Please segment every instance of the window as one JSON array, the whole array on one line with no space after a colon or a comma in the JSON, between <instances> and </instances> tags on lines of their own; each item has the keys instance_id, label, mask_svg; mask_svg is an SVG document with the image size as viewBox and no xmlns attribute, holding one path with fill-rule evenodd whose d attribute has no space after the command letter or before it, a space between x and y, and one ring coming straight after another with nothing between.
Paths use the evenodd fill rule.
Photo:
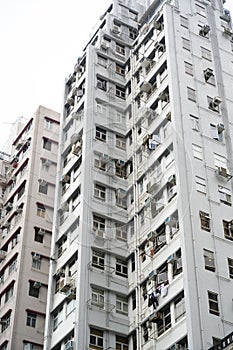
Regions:
<instances>
[{"instance_id":1,"label":"window","mask_svg":"<svg viewBox=\"0 0 233 350\"><path fill-rule=\"evenodd\" d=\"M105 57L98 55L97 62L98 64L106 68L107 66L107 59Z\"/></svg>"},{"instance_id":2,"label":"window","mask_svg":"<svg viewBox=\"0 0 233 350\"><path fill-rule=\"evenodd\" d=\"M137 30L133 28L129 28L129 37L134 40L136 39L137 35Z\"/></svg>"},{"instance_id":3,"label":"window","mask_svg":"<svg viewBox=\"0 0 233 350\"><path fill-rule=\"evenodd\" d=\"M205 269L208 270L215 272L215 265L214 252L204 249L203 248L203 253L205 265Z\"/></svg>"},{"instance_id":4,"label":"window","mask_svg":"<svg viewBox=\"0 0 233 350\"><path fill-rule=\"evenodd\" d=\"M143 324L145 325L142 325L142 333L144 341L145 344L149 339L148 327L147 324Z\"/></svg>"},{"instance_id":5,"label":"window","mask_svg":"<svg viewBox=\"0 0 233 350\"><path fill-rule=\"evenodd\" d=\"M116 350L128 350L128 342L127 338L120 336L116 335Z\"/></svg>"},{"instance_id":6,"label":"window","mask_svg":"<svg viewBox=\"0 0 233 350\"><path fill-rule=\"evenodd\" d=\"M8 312L2 317L1 318L1 323L2 329L1 327L1 332L3 332L10 326L11 312L10 310L9 312Z\"/></svg>"},{"instance_id":7,"label":"window","mask_svg":"<svg viewBox=\"0 0 233 350\"><path fill-rule=\"evenodd\" d=\"M185 16L180 16L180 25L185 28L188 28L188 18L184 17Z\"/></svg>"},{"instance_id":8,"label":"window","mask_svg":"<svg viewBox=\"0 0 233 350\"><path fill-rule=\"evenodd\" d=\"M95 183L94 192L94 196L97 198L105 201L106 197L106 188L103 186L96 184Z\"/></svg>"},{"instance_id":9,"label":"window","mask_svg":"<svg viewBox=\"0 0 233 350\"><path fill-rule=\"evenodd\" d=\"M220 202L225 204L231 206L231 190L228 189L224 187L220 186L218 186L218 190L220 201Z\"/></svg>"},{"instance_id":10,"label":"window","mask_svg":"<svg viewBox=\"0 0 233 350\"><path fill-rule=\"evenodd\" d=\"M121 223L117 223L115 224L116 230L116 239L118 240L127 241L127 233L126 226L122 226L122 224Z\"/></svg>"},{"instance_id":11,"label":"window","mask_svg":"<svg viewBox=\"0 0 233 350\"><path fill-rule=\"evenodd\" d=\"M195 102L197 101L196 90L193 89L189 87L187 87L187 95L188 99L194 102Z\"/></svg>"},{"instance_id":12,"label":"window","mask_svg":"<svg viewBox=\"0 0 233 350\"><path fill-rule=\"evenodd\" d=\"M127 277L128 273L127 262L125 261L123 261L119 259L117 259L116 262L116 275L122 276L123 277Z\"/></svg>"},{"instance_id":13,"label":"window","mask_svg":"<svg viewBox=\"0 0 233 350\"><path fill-rule=\"evenodd\" d=\"M215 87L215 77L212 69L208 68L204 70L204 76L205 82L211 85L214 85Z\"/></svg>"},{"instance_id":14,"label":"window","mask_svg":"<svg viewBox=\"0 0 233 350\"><path fill-rule=\"evenodd\" d=\"M41 193L47 195L48 189L48 183L44 180L39 180L39 191L38 189L39 193Z\"/></svg>"},{"instance_id":15,"label":"window","mask_svg":"<svg viewBox=\"0 0 233 350\"><path fill-rule=\"evenodd\" d=\"M208 297L209 309L209 313L219 316L220 312L219 314L218 298L218 294L210 291L208 291Z\"/></svg>"},{"instance_id":16,"label":"window","mask_svg":"<svg viewBox=\"0 0 233 350\"><path fill-rule=\"evenodd\" d=\"M105 117L107 113L107 109L106 106L100 103L99 102L96 106L97 113L102 114L103 114Z\"/></svg>"},{"instance_id":17,"label":"window","mask_svg":"<svg viewBox=\"0 0 233 350\"><path fill-rule=\"evenodd\" d=\"M99 251L93 250L92 259L92 266L96 267L100 269L104 270L105 260L105 255L104 253Z\"/></svg>"},{"instance_id":18,"label":"window","mask_svg":"<svg viewBox=\"0 0 233 350\"><path fill-rule=\"evenodd\" d=\"M118 43L116 43L116 53L121 54L119 55L125 56L125 46Z\"/></svg>"},{"instance_id":19,"label":"window","mask_svg":"<svg viewBox=\"0 0 233 350\"><path fill-rule=\"evenodd\" d=\"M32 260L32 268L34 268L40 270L41 268L41 258L37 257L34 257L33 255Z\"/></svg>"},{"instance_id":20,"label":"window","mask_svg":"<svg viewBox=\"0 0 233 350\"><path fill-rule=\"evenodd\" d=\"M164 309L159 312L158 311L157 317L158 335L159 336L164 333L167 329L171 328L171 318L170 309L170 305L169 305L164 308Z\"/></svg>"},{"instance_id":21,"label":"window","mask_svg":"<svg viewBox=\"0 0 233 350\"><path fill-rule=\"evenodd\" d=\"M199 131L199 118L192 115L190 115L190 119L191 125L192 130Z\"/></svg>"},{"instance_id":22,"label":"window","mask_svg":"<svg viewBox=\"0 0 233 350\"><path fill-rule=\"evenodd\" d=\"M15 285L11 285L10 288L7 289L5 293L5 303L13 296L14 286Z\"/></svg>"},{"instance_id":23,"label":"window","mask_svg":"<svg viewBox=\"0 0 233 350\"><path fill-rule=\"evenodd\" d=\"M189 74L189 75L193 76L193 65L191 63L185 62L184 61L185 65L185 73Z\"/></svg>"},{"instance_id":24,"label":"window","mask_svg":"<svg viewBox=\"0 0 233 350\"><path fill-rule=\"evenodd\" d=\"M0 348L0 350L9 350L8 345L8 341L4 342L4 343ZM30 348L29 350L31 350ZM32 350L33 350L33 349L32 348Z\"/></svg>"},{"instance_id":25,"label":"window","mask_svg":"<svg viewBox=\"0 0 233 350\"><path fill-rule=\"evenodd\" d=\"M45 118L45 128L49 130L52 130L53 126L53 124L52 120Z\"/></svg>"},{"instance_id":26,"label":"window","mask_svg":"<svg viewBox=\"0 0 233 350\"><path fill-rule=\"evenodd\" d=\"M209 214L201 211L199 213L201 224L201 229L206 231L210 232L210 219Z\"/></svg>"},{"instance_id":27,"label":"window","mask_svg":"<svg viewBox=\"0 0 233 350\"><path fill-rule=\"evenodd\" d=\"M223 221L224 235L226 239L233 240L233 220L229 222L224 220Z\"/></svg>"},{"instance_id":28,"label":"window","mask_svg":"<svg viewBox=\"0 0 233 350\"><path fill-rule=\"evenodd\" d=\"M124 76L125 74L125 67L117 63L116 62L115 71L116 73L121 75Z\"/></svg>"},{"instance_id":29,"label":"window","mask_svg":"<svg viewBox=\"0 0 233 350\"><path fill-rule=\"evenodd\" d=\"M125 88L118 86L116 86L116 96L122 99L125 99L126 95Z\"/></svg>"},{"instance_id":30,"label":"window","mask_svg":"<svg viewBox=\"0 0 233 350\"><path fill-rule=\"evenodd\" d=\"M221 124L218 125L210 124L211 137L216 140L220 142L224 141L223 140L223 134L222 130L223 131L221 127Z\"/></svg>"},{"instance_id":31,"label":"window","mask_svg":"<svg viewBox=\"0 0 233 350\"><path fill-rule=\"evenodd\" d=\"M93 230L97 235L102 237L104 236L105 228L105 219L97 216L95 214L93 217Z\"/></svg>"},{"instance_id":32,"label":"window","mask_svg":"<svg viewBox=\"0 0 233 350\"><path fill-rule=\"evenodd\" d=\"M9 275L15 271L16 271L17 267L17 259L16 259L9 265L8 272Z\"/></svg>"},{"instance_id":33,"label":"window","mask_svg":"<svg viewBox=\"0 0 233 350\"><path fill-rule=\"evenodd\" d=\"M138 19L138 14L135 12L131 10L129 10L128 14L129 18L135 21L139 20Z\"/></svg>"},{"instance_id":34,"label":"window","mask_svg":"<svg viewBox=\"0 0 233 350\"><path fill-rule=\"evenodd\" d=\"M196 10L197 14L202 15L200 16L206 17L206 12L205 8L199 5L200 4L195 4L196 6Z\"/></svg>"},{"instance_id":35,"label":"window","mask_svg":"<svg viewBox=\"0 0 233 350\"><path fill-rule=\"evenodd\" d=\"M225 157L218 154L214 153L214 159L215 167L218 168L223 168L227 169L227 159Z\"/></svg>"},{"instance_id":36,"label":"window","mask_svg":"<svg viewBox=\"0 0 233 350\"><path fill-rule=\"evenodd\" d=\"M186 39L187 38L182 38L182 47L187 50L190 51L191 49L191 47L190 40Z\"/></svg>"},{"instance_id":37,"label":"window","mask_svg":"<svg viewBox=\"0 0 233 350\"><path fill-rule=\"evenodd\" d=\"M96 288L92 288L92 293L91 304L94 305L98 306L100 308L104 308L104 290L103 290Z\"/></svg>"},{"instance_id":38,"label":"window","mask_svg":"<svg viewBox=\"0 0 233 350\"><path fill-rule=\"evenodd\" d=\"M211 51L203 47L201 47L201 57L209 61L212 61L212 58Z\"/></svg>"},{"instance_id":39,"label":"window","mask_svg":"<svg viewBox=\"0 0 233 350\"><path fill-rule=\"evenodd\" d=\"M40 289L39 285L35 284L37 283L33 281L30 281L29 284L29 296L36 297L34 298L39 298L39 293Z\"/></svg>"},{"instance_id":40,"label":"window","mask_svg":"<svg viewBox=\"0 0 233 350\"><path fill-rule=\"evenodd\" d=\"M44 238L45 230L38 228L35 227L34 230L35 234L34 232L34 241L35 241L39 243L43 243Z\"/></svg>"},{"instance_id":41,"label":"window","mask_svg":"<svg viewBox=\"0 0 233 350\"><path fill-rule=\"evenodd\" d=\"M198 176L195 176L196 186L197 191L204 193L206 193L206 181L205 179Z\"/></svg>"},{"instance_id":42,"label":"window","mask_svg":"<svg viewBox=\"0 0 233 350\"><path fill-rule=\"evenodd\" d=\"M135 289L132 293L132 310L135 310L136 308L137 303L136 300L136 293Z\"/></svg>"},{"instance_id":43,"label":"window","mask_svg":"<svg viewBox=\"0 0 233 350\"><path fill-rule=\"evenodd\" d=\"M48 172L51 164L52 162L50 160L46 159L41 159L41 166L42 170Z\"/></svg>"},{"instance_id":44,"label":"window","mask_svg":"<svg viewBox=\"0 0 233 350\"><path fill-rule=\"evenodd\" d=\"M106 170L106 164L107 160L104 157L104 155L99 155L95 154L94 163L94 165L96 168L101 170L104 171Z\"/></svg>"},{"instance_id":45,"label":"window","mask_svg":"<svg viewBox=\"0 0 233 350\"><path fill-rule=\"evenodd\" d=\"M63 321L63 307L60 307L59 309L54 312L53 317L53 331L55 331Z\"/></svg>"},{"instance_id":46,"label":"window","mask_svg":"<svg viewBox=\"0 0 233 350\"><path fill-rule=\"evenodd\" d=\"M203 160L202 147L195 144L192 144L193 154L194 158L201 160Z\"/></svg>"},{"instance_id":47,"label":"window","mask_svg":"<svg viewBox=\"0 0 233 350\"><path fill-rule=\"evenodd\" d=\"M127 315L128 313L128 302L127 298L119 295L116 295L116 311L117 313L121 313Z\"/></svg>"},{"instance_id":48,"label":"window","mask_svg":"<svg viewBox=\"0 0 233 350\"><path fill-rule=\"evenodd\" d=\"M67 301L66 314L67 317L72 312L74 311L76 306L75 307L76 302L75 304L75 299L71 299Z\"/></svg>"},{"instance_id":49,"label":"window","mask_svg":"<svg viewBox=\"0 0 233 350\"><path fill-rule=\"evenodd\" d=\"M97 78L97 88L98 88L104 91L107 91L107 81L101 78Z\"/></svg>"},{"instance_id":50,"label":"window","mask_svg":"<svg viewBox=\"0 0 233 350\"><path fill-rule=\"evenodd\" d=\"M176 323L178 321L185 315L186 311L185 305L184 292L183 292L177 296L174 301L175 313L175 319Z\"/></svg>"},{"instance_id":51,"label":"window","mask_svg":"<svg viewBox=\"0 0 233 350\"><path fill-rule=\"evenodd\" d=\"M228 262L229 276L232 280L233 278L233 259L229 258L228 257Z\"/></svg>"},{"instance_id":52,"label":"window","mask_svg":"<svg viewBox=\"0 0 233 350\"><path fill-rule=\"evenodd\" d=\"M95 138L102 141L106 142L106 132L107 134L106 130L99 127L96 127Z\"/></svg>"},{"instance_id":53,"label":"window","mask_svg":"<svg viewBox=\"0 0 233 350\"><path fill-rule=\"evenodd\" d=\"M26 324L27 326L35 328L36 326L36 324L37 314L33 312L28 311L27 314Z\"/></svg>"},{"instance_id":54,"label":"window","mask_svg":"<svg viewBox=\"0 0 233 350\"><path fill-rule=\"evenodd\" d=\"M209 109L215 112L220 113L220 107L221 99L220 101L218 97L213 98L209 96L207 96L207 100L208 106Z\"/></svg>"},{"instance_id":55,"label":"window","mask_svg":"<svg viewBox=\"0 0 233 350\"><path fill-rule=\"evenodd\" d=\"M52 145L52 144L51 140L47 139L48 138L43 138L43 149L45 149L49 151L51 151Z\"/></svg>"},{"instance_id":56,"label":"window","mask_svg":"<svg viewBox=\"0 0 233 350\"><path fill-rule=\"evenodd\" d=\"M96 329L91 327L90 330L90 343L89 345L90 349L97 349L95 348L103 349L103 331Z\"/></svg>"},{"instance_id":57,"label":"window","mask_svg":"<svg viewBox=\"0 0 233 350\"><path fill-rule=\"evenodd\" d=\"M45 208L43 204L37 204L37 216L42 217L40 218L45 218L46 209Z\"/></svg>"},{"instance_id":58,"label":"window","mask_svg":"<svg viewBox=\"0 0 233 350\"><path fill-rule=\"evenodd\" d=\"M116 147L120 148L124 150L126 150L126 139L118 135L116 135Z\"/></svg>"}]
</instances>

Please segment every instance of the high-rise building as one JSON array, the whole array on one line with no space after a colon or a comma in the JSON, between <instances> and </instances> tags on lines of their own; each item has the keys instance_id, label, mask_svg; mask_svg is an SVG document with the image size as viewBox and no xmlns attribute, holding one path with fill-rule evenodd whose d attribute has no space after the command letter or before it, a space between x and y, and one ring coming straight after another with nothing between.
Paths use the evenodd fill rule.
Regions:
<instances>
[{"instance_id":1,"label":"high-rise building","mask_svg":"<svg viewBox=\"0 0 233 350\"><path fill-rule=\"evenodd\" d=\"M223 6L223 0L163 0L146 1L115 0L100 20L99 26L85 48L66 84L58 176L58 183L51 260L45 339L45 350L75 349L168 350L177 349L206 350L231 333L233 326L232 288L233 284L233 222L232 199L233 152L232 81L233 40L230 14Z\"/></svg>"},{"instance_id":2,"label":"high-rise building","mask_svg":"<svg viewBox=\"0 0 233 350\"><path fill-rule=\"evenodd\" d=\"M0 243L0 298L1 302L0 315L0 350L38 350L43 349L44 330L50 254L56 172L59 129L59 113L40 106L33 117L24 125L14 139L12 146L12 151L10 155L0 153L0 202L1 224Z\"/></svg>"}]
</instances>

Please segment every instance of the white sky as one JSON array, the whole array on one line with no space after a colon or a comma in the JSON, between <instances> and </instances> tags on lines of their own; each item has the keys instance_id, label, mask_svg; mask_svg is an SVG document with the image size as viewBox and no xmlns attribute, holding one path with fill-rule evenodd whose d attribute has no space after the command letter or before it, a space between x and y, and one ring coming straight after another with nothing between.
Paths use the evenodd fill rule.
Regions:
<instances>
[{"instance_id":1,"label":"white sky","mask_svg":"<svg viewBox=\"0 0 233 350\"><path fill-rule=\"evenodd\" d=\"M1 42L0 69L0 103L1 107L0 126L0 150L4 151L8 143L7 139L10 128L20 115L27 119L31 117L40 104L60 112L63 99L64 78L71 72L76 61L89 38L93 28L97 23L100 16L111 5L111 0L0 0L0 28ZM233 13L233 5L232 0L227 0L225 6Z\"/></svg>"}]
</instances>

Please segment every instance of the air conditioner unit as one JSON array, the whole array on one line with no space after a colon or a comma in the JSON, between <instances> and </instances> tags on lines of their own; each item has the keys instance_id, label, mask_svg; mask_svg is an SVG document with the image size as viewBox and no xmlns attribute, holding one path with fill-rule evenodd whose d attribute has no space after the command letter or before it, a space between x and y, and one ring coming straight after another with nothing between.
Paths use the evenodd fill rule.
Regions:
<instances>
[{"instance_id":1,"label":"air conditioner unit","mask_svg":"<svg viewBox=\"0 0 233 350\"><path fill-rule=\"evenodd\" d=\"M23 212L23 208L18 206L16 208L16 212L17 214L21 214Z\"/></svg>"},{"instance_id":2,"label":"air conditioner unit","mask_svg":"<svg viewBox=\"0 0 233 350\"><path fill-rule=\"evenodd\" d=\"M107 50L109 47L109 42L105 41L107 40L102 40L100 44L100 47L104 49L105 50Z\"/></svg>"},{"instance_id":3,"label":"air conditioner unit","mask_svg":"<svg viewBox=\"0 0 233 350\"><path fill-rule=\"evenodd\" d=\"M78 111L72 112L71 117L76 120L81 120L81 119L83 115L83 109L82 111Z\"/></svg>"},{"instance_id":4,"label":"air conditioner unit","mask_svg":"<svg viewBox=\"0 0 233 350\"><path fill-rule=\"evenodd\" d=\"M155 49L159 51L165 52L165 48L166 48L165 44L157 42L155 45Z\"/></svg>"},{"instance_id":5,"label":"air conditioner unit","mask_svg":"<svg viewBox=\"0 0 233 350\"><path fill-rule=\"evenodd\" d=\"M152 280L150 279L155 279L156 275L156 270L154 270L150 272L149 275L149 279Z\"/></svg>"},{"instance_id":6,"label":"air conditioner unit","mask_svg":"<svg viewBox=\"0 0 233 350\"><path fill-rule=\"evenodd\" d=\"M156 237L157 236L156 232L152 231L148 233L147 238L148 240L153 241Z\"/></svg>"},{"instance_id":7,"label":"air conditioner unit","mask_svg":"<svg viewBox=\"0 0 233 350\"><path fill-rule=\"evenodd\" d=\"M159 99L163 102L167 102L169 97L168 93L164 91L159 94Z\"/></svg>"},{"instance_id":8,"label":"air conditioner unit","mask_svg":"<svg viewBox=\"0 0 233 350\"><path fill-rule=\"evenodd\" d=\"M65 202L61 204L60 210L63 212L69 212L69 203L67 202Z\"/></svg>"},{"instance_id":9,"label":"air conditioner unit","mask_svg":"<svg viewBox=\"0 0 233 350\"><path fill-rule=\"evenodd\" d=\"M209 107L212 109L217 109L221 103L222 101L223 100L219 97L215 97L211 102L210 100Z\"/></svg>"},{"instance_id":10,"label":"air conditioner unit","mask_svg":"<svg viewBox=\"0 0 233 350\"><path fill-rule=\"evenodd\" d=\"M75 133L71 136L70 141L71 144L75 144L79 139L80 141L80 138L78 134Z\"/></svg>"},{"instance_id":11,"label":"air conditioner unit","mask_svg":"<svg viewBox=\"0 0 233 350\"><path fill-rule=\"evenodd\" d=\"M38 253L34 253L33 256L33 260L35 261L39 261L41 259L41 255Z\"/></svg>"},{"instance_id":12,"label":"air conditioner unit","mask_svg":"<svg viewBox=\"0 0 233 350\"><path fill-rule=\"evenodd\" d=\"M74 341L70 340L69 341L65 343L65 350L73 350L74 348Z\"/></svg>"},{"instance_id":13,"label":"air conditioner unit","mask_svg":"<svg viewBox=\"0 0 233 350\"><path fill-rule=\"evenodd\" d=\"M142 68L146 68L152 61L151 59L144 57L143 57L140 62L142 67Z\"/></svg>"},{"instance_id":14,"label":"air conditioner unit","mask_svg":"<svg viewBox=\"0 0 233 350\"><path fill-rule=\"evenodd\" d=\"M117 163L116 164L121 167L123 167L125 165L125 161L121 160L117 160Z\"/></svg>"},{"instance_id":15,"label":"air conditioner unit","mask_svg":"<svg viewBox=\"0 0 233 350\"><path fill-rule=\"evenodd\" d=\"M143 92L149 93L150 92L152 88L152 84L151 84L148 82L143 82L141 86L140 87L140 91Z\"/></svg>"},{"instance_id":16,"label":"air conditioner unit","mask_svg":"<svg viewBox=\"0 0 233 350\"><path fill-rule=\"evenodd\" d=\"M157 276L157 283L162 283L168 280L168 273L166 272L161 272L163 273L159 273Z\"/></svg>"},{"instance_id":17,"label":"air conditioner unit","mask_svg":"<svg viewBox=\"0 0 233 350\"><path fill-rule=\"evenodd\" d=\"M37 289L39 289L41 286L41 282L36 281L35 283L34 281L33 287Z\"/></svg>"},{"instance_id":18,"label":"air conditioner unit","mask_svg":"<svg viewBox=\"0 0 233 350\"><path fill-rule=\"evenodd\" d=\"M167 217L165 220L165 224L171 227L176 227L178 223L178 220L175 218L171 216Z\"/></svg>"},{"instance_id":19,"label":"air conditioner unit","mask_svg":"<svg viewBox=\"0 0 233 350\"><path fill-rule=\"evenodd\" d=\"M78 89L77 92L77 97L81 97L85 94L84 93L83 89Z\"/></svg>"},{"instance_id":20,"label":"air conditioner unit","mask_svg":"<svg viewBox=\"0 0 233 350\"><path fill-rule=\"evenodd\" d=\"M112 33L116 34L120 34L120 27L116 25L113 25L112 30L111 28Z\"/></svg>"},{"instance_id":21,"label":"air conditioner unit","mask_svg":"<svg viewBox=\"0 0 233 350\"><path fill-rule=\"evenodd\" d=\"M3 224L3 228L10 228L11 224L11 223L7 221Z\"/></svg>"},{"instance_id":22,"label":"air conditioner unit","mask_svg":"<svg viewBox=\"0 0 233 350\"><path fill-rule=\"evenodd\" d=\"M225 35L232 36L233 34L232 30L230 30L232 29L228 27L224 27L224 33Z\"/></svg>"},{"instance_id":23,"label":"air conditioner unit","mask_svg":"<svg viewBox=\"0 0 233 350\"><path fill-rule=\"evenodd\" d=\"M176 263L176 267L177 269L182 268L182 258L181 257L177 259Z\"/></svg>"},{"instance_id":24,"label":"air conditioner unit","mask_svg":"<svg viewBox=\"0 0 233 350\"><path fill-rule=\"evenodd\" d=\"M229 175L226 168L222 167L218 167L218 175L222 176L223 177L228 178L229 176Z\"/></svg>"},{"instance_id":25,"label":"air conditioner unit","mask_svg":"<svg viewBox=\"0 0 233 350\"><path fill-rule=\"evenodd\" d=\"M76 297L76 292L74 288L70 288L66 293L66 297L69 299L75 299Z\"/></svg>"},{"instance_id":26,"label":"air conditioner unit","mask_svg":"<svg viewBox=\"0 0 233 350\"><path fill-rule=\"evenodd\" d=\"M153 150L157 149L156 148L160 143L160 136L155 134L151 136L153 137L149 140L148 147L149 149Z\"/></svg>"},{"instance_id":27,"label":"air conditioner unit","mask_svg":"<svg viewBox=\"0 0 233 350\"><path fill-rule=\"evenodd\" d=\"M169 184L174 185L176 184L176 177L174 173L173 175L169 176L168 181Z\"/></svg>"},{"instance_id":28,"label":"air conditioner unit","mask_svg":"<svg viewBox=\"0 0 233 350\"><path fill-rule=\"evenodd\" d=\"M65 107L69 108L67 107L72 106L74 105L74 99L71 97L67 99L65 106Z\"/></svg>"},{"instance_id":29,"label":"air conditioner unit","mask_svg":"<svg viewBox=\"0 0 233 350\"><path fill-rule=\"evenodd\" d=\"M173 264L177 259L176 254L170 254L172 255L168 256L167 261L168 263L172 263Z\"/></svg>"},{"instance_id":30,"label":"air conditioner unit","mask_svg":"<svg viewBox=\"0 0 233 350\"><path fill-rule=\"evenodd\" d=\"M207 82L210 78L210 77L214 76L213 71L212 69L208 68L204 70L205 81L206 80Z\"/></svg>"},{"instance_id":31,"label":"air conditioner unit","mask_svg":"<svg viewBox=\"0 0 233 350\"><path fill-rule=\"evenodd\" d=\"M210 26L209 25L205 25L200 29L199 34L203 36L207 36L210 30Z\"/></svg>"},{"instance_id":32,"label":"air conditioner unit","mask_svg":"<svg viewBox=\"0 0 233 350\"><path fill-rule=\"evenodd\" d=\"M73 97L77 94L78 90L78 88L76 86L72 88L74 89L71 90L71 96Z\"/></svg>"},{"instance_id":33,"label":"air conditioner unit","mask_svg":"<svg viewBox=\"0 0 233 350\"><path fill-rule=\"evenodd\" d=\"M218 126L217 127L218 133L222 133L225 129L225 128L224 124L220 123L216 125Z\"/></svg>"},{"instance_id":34,"label":"air conditioner unit","mask_svg":"<svg viewBox=\"0 0 233 350\"><path fill-rule=\"evenodd\" d=\"M40 228L37 233L38 235L43 236L44 236L45 232L45 230Z\"/></svg>"},{"instance_id":35,"label":"air conditioner unit","mask_svg":"<svg viewBox=\"0 0 233 350\"><path fill-rule=\"evenodd\" d=\"M0 250L0 261L4 260L4 258L5 258L7 253L3 250Z\"/></svg>"},{"instance_id":36,"label":"air conditioner unit","mask_svg":"<svg viewBox=\"0 0 233 350\"><path fill-rule=\"evenodd\" d=\"M8 210L13 208L13 204L10 202L9 201L6 205L6 209Z\"/></svg>"},{"instance_id":37,"label":"air conditioner unit","mask_svg":"<svg viewBox=\"0 0 233 350\"><path fill-rule=\"evenodd\" d=\"M74 145L73 143L72 149L72 153L77 156L79 156L80 152L82 148L82 144L81 141L76 142Z\"/></svg>"},{"instance_id":38,"label":"air conditioner unit","mask_svg":"<svg viewBox=\"0 0 233 350\"><path fill-rule=\"evenodd\" d=\"M153 24L155 29L158 30L160 30L160 32L163 28L163 24L161 22L154 20Z\"/></svg>"},{"instance_id":39,"label":"air conditioner unit","mask_svg":"<svg viewBox=\"0 0 233 350\"><path fill-rule=\"evenodd\" d=\"M99 229L98 229L94 231L96 232L95 233L97 237L104 238L104 231Z\"/></svg>"},{"instance_id":40,"label":"air conditioner unit","mask_svg":"<svg viewBox=\"0 0 233 350\"><path fill-rule=\"evenodd\" d=\"M66 277L68 276L65 277L60 279L59 284L59 291L62 292L66 293L71 287L71 281L70 277Z\"/></svg>"},{"instance_id":41,"label":"air conditioner unit","mask_svg":"<svg viewBox=\"0 0 233 350\"><path fill-rule=\"evenodd\" d=\"M63 175L62 174L61 181L64 183L68 183L70 179L70 176L67 174Z\"/></svg>"},{"instance_id":42,"label":"air conditioner unit","mask_svg":"<svg viewBox=\"0 0 233 350\"><path fill-rule=\"evenodd\" d=\"M109 156L106 154L101 154L100 156L100 160L103 162L107 162L109 160ZM119 161L120 160L116 161L119 162Z\"/></svg>"}]
</instances>

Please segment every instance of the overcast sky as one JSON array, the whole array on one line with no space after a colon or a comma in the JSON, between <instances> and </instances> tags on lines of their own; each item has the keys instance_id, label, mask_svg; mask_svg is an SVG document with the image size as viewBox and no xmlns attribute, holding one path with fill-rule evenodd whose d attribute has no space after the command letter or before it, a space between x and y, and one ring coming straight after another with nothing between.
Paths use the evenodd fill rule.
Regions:
<instances>
[{"instance_id":1,"label":"overcast sky","mask_svg":"<svg viewBox=\"0 0 233 350\"><path fill-rule=\"evenodd\" d=\"M63 87L65 77L71 72L76 61L87 41L100 16L110 4L112 0L0 0L0 28L1 42L0 69L0 105L1 109L0 126L0 150L5 151L7 144L7 136L11 126L20 115L27 119L31 117L40 104L60 112L63 99ZM233 12L233 5L232 0L228 0L224 6Z\"/></svg>"}]
</instances>

